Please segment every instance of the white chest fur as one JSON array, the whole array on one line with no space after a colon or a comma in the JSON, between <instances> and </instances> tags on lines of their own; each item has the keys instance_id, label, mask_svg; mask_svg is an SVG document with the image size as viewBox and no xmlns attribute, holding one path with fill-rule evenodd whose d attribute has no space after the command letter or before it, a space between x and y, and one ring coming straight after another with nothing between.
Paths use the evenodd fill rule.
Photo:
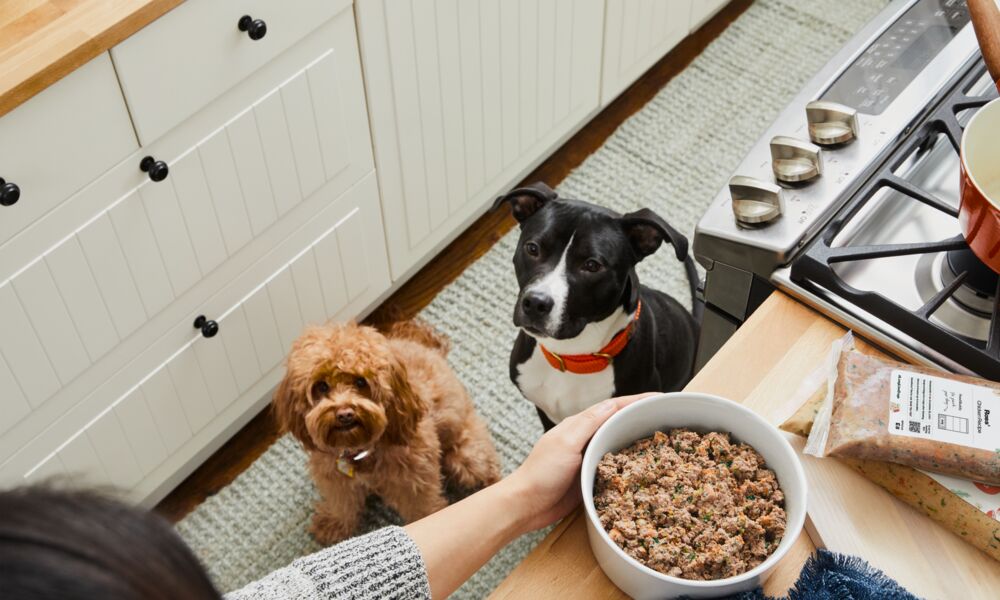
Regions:
<instances>
[{"instance_id":1,"label":"white chest fur","mask_svg":"<svg viewBox=\"0 0 1000 600\"><path fill-rule=\"evenodd\" d=\"M614 370L611 366L599 372L591 374L579 374L559 371L549 364L537 344L530 358L518 367L517 385L526 398L540 408L556 423L567 417L577 413L602 400L612 397L614 393Z\"/></svg>"},{"instance_id":2,"label":"white chest fur","mask_svg":"<svg viewBox=\"0 0 1000 600\"><path fill-rule=\"evenodd\" d=\"M526 398L540 408L556 423L567 417L577 413L602 400L612 397L615 391L613 367L609 366L600 372L589 374L579 374L560 371L550 365L541 351L540 345L536 343L532 355L518 367L517 385ZM577 337L567 340L537 339L551 351L566 355L582 354L596 351L608 343L617 331L621 331L633 317L620 309L602 321L589 323Z\"/></svg>"}]
</instances>

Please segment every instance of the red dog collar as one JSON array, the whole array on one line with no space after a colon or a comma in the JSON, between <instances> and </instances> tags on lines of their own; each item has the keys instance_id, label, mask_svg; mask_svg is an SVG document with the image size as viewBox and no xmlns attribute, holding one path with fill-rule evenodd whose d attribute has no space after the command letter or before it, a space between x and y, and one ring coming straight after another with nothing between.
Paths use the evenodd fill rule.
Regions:
<instances>
[{"instance_id":1,"label":"red dog collar","mask_svg":"<svg viewBox=\"0 0 1000 600\"><path fill-rule=\"evenodd\" d=\"M539 344L543 354L552 367L563 372L569 372L577 374L590 374L600 372L612 364L614 358L624 350L630 339L640 315L641 305L641 300L637 305L634 316L626 327L615 335L609 343L598 351L590 354L568 355L558 355Z\"/></svg>"}]
</instances>

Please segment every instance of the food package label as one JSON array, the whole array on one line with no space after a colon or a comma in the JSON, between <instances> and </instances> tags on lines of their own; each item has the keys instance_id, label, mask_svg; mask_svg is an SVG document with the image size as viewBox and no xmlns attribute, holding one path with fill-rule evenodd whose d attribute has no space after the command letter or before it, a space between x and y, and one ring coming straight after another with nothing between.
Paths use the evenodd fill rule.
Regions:
<instances>
[{"instance_id":1,"label":"food package label","mask_svg":"<svg viewBox=\"0 0 1000 600\"><path fill-rule=\"evenodd\" d=\"M954 494L991 518L1000 521L1000 486L991 485L978 482L974 482L940 474L921 471L948 489Z\"/></svg>"},{"instance_id":2,"label":"food package label","mask_svg":"<svg viewBox=\"0 0 1000 600\"><path fill-rule=\"evenodd\" d=\"M990 388L894 368L891 377L888 429L891 434L951 443L1000 453L1000 397Z\"/></svg>"}]
</instances>

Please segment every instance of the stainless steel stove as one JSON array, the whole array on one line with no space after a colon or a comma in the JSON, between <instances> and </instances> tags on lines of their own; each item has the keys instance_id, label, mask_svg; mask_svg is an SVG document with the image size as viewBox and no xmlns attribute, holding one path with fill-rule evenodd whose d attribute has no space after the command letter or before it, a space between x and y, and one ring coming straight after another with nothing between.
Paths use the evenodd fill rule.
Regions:
<instances>
[{"instance_id":1,"label":"stainless steel stove","mask_svg":"<svg viewBox=\"0 0 1000 600\"><path fill-rule=\"evenodd\" d=\"M694 241L694 254L707 271L704 292L706 307L698 363L703 364L775 288L782 289L906 359L1000 379L1000 320L997 316L998 277L972 256L961 235L958 223L959 146L963 127L974 111L997 95L981 61L965 0L895 0L862 30L803 89L756 144L698 224Z\"/></svg>"}]
</instances>

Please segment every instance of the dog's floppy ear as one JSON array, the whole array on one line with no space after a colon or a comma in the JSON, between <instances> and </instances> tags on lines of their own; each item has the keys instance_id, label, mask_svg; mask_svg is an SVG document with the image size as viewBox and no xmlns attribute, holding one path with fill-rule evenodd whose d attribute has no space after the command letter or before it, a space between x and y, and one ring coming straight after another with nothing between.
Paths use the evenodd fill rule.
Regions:
<instances>
[{"instance_id":1,"label":"dog's floppy ear","mask_svg":"<svg viewBox=\"0 0 1000 600\"><path fill-rule=\"evenodd\" d=\"M379 385L372 387L373 393L385 409L387 417L387 422L385 434L386 441L391 444L405 444L415 434L419 422L426 413L428 408L419 396L414 392L409 384L406 369L400 361L393 357L387 372L380 377Z\"/></svg>"},{"instance_id":2,"label":"dog's floppy ear","mask_svg":"<svg viewBox=\"0 0 1000 600\"><path fill-rule=\"evenodd\" d=\"M629 240L638 261L655 252L663 241L667 241L673 245L678 261L683 261L687 258L688 243L687 239L653 211L647 208L643 208L634 212L625 214L620 220L622 228Z\"/></svg>"},{"instance_id":3,"label":"dog's floppy ear","mask_svg":"<svg viewBox=\"0 0 1000 600\"><path fill-rule=\"evenodd\" d=\"M505 202L510 204L514 218L521 224L533 215L548 202L555 200L558 196L556 192L544 183L539 181L525 187L515 189L508 193L497 198L494 203L493 210L495 210Z\"/></svg>"},{"instance_id":4,"label":"dog's floppy ear","mask_svg":"<svg viewBox=\"0 0 1000 600\"><path fill-rule=\"evenodd\" d=\"M276 389L272 399L272 408L274 417L282 432L289 432L302 443L306 450L315 450L315 446L306 427L303 411L304 403L300 401L300 396L304 394L302 382L296 377L292 371L288 370Z\"/></svg>"}]
</instances>

